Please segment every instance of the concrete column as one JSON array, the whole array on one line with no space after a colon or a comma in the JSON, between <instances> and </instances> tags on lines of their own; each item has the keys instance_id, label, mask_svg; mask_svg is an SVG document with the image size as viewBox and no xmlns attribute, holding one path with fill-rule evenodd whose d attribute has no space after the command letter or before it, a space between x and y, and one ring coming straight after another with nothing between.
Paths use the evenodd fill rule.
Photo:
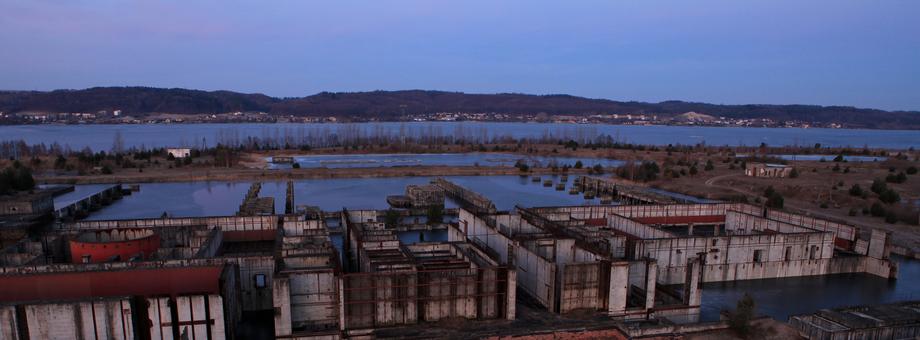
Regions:
<instances>
[{"instance_id":1,"label":"concrete column","mask_svg":"<svg viewBox=\"0 0 920 340\"><path fill-rule=\"evenodd\" d=\"M338 279L338 287L339 302L338 306L339 310L339 327L341 331L345 331L346 327L346 317L345 290L344 279L340 276L336 279Z\"/></svg>"},{"instance_id":2,"label":"concrete column","mask_svg":"<svg viewBox=\"0 0 920 340\"><path fill-rule=\"evenodd\" d=\"M702 266L699 258L693 258L688 260L687 273L684 295L685 299L684 303L690 306L699 306L701 303L700 275Z\"/></svg>"},{"instance_id":3,"label":"concrete column","mask_svg":"<svg viewBox=\"0 0 920 340\"><path fill-rule=\"evenodd\" d=\"M621 316L625 313L626 307L626 302L628 297L629 267L629 262L613 262L611 264L609 281L608 304L608 314L612 316Z\"/></svg>"},{"instance_id":4,"label":"concrete column","mask_svg":"<svg viewBox=\"0 0 920 340\"><path fill-rule=\"evenodd\" d=\"M290 301L289 280L287 277L275 277L273 281L272 293L273 295L273 305L275 312L274 322L275 336L284 336L291 335L291 326L292 328Z\"/></svg>"},{"instance_id":5,"label":"concrete column","mask_svg":"<svg viewBox=\"0 0 920 340\"><path fill-rule=\"evenodd\" d=\"M516 317L516 268L508 266L507 271L506 302L505 300L506 307L506 311L505 320L514 320Z\"/></svg>"},{"instance_id":6,"label":"concrete column","mask_svg":"<svg viewBox=\"0 0 920 340\"><path fill-rule=\"evenodd\" d=\"M506 313L505 318L508 320L514 320L516 316L516 285L517 267L515 259L515 245L510 242L507 246L507 252L505 264L507 273L506 300L505 302L506 306Z\"/></svg>"},{"instance_id":7,"label":"concrete column","mask_svg":"<svg viewBox=\"0 0 920 340\"><path fill-rule=\"evenodd\" d=\"M656 260L647 260L646 271L646 297L645 308L650 309L654 307L656 291L657 275L658 266Z\"/></svg>"},{"instance_id":8,"label":"concrete column","mask_svg":"<svg viewBox=\"0 0 920 340\"><path fill-rule=\"evenodd\" d=\"M694 225L693 223L689 223L688 226L688 235L691 236L693 235Z\"/></svg>"},{"instance_id":9,"label":"concrete column","mask_svg":"<svg viewBox=\"0 0 920 340\"><path fill-rule=\"evenodd\" d=\"M721 227L719 224L715 224L714 226L713 233L714 236L719 236Z\"/></svg>"}]
</instances>

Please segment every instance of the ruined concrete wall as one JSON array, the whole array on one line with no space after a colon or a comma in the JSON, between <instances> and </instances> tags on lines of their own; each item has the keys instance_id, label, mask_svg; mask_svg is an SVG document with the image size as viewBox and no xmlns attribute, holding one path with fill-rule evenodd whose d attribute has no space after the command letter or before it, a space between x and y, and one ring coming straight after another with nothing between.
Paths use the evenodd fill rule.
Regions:
<instances>
[{"instance_id":1,"label":"ruined concrete wall","mask_svg":"<svg viewBox=\"0 0 920 340\"><path fill-rule=\"evenodd\" d=\"M546 259L523 247L514 247L514 261L517 267L517 276L518 286L534 298L542 305L551 311L555 311L555 296L556 266L553 262Z\"/></svg>"},{"instance_id":2,"label":"ruined concrete wall","mask_svg":"<svg viewBox=\"0 0 920 340\"><path fill-rule=\"evenodd\" d=\"M452 271L425 273L419 273L419 292L420 308L424 321L437 321L443 318L451 318L455 317L473 319L477 318L477 303L476 299L478 274L476 270L458 270Z\"/></svg>"},{"instance_id":3,"label":"ruined concrete wall","mask_svg":"<svg viewBox=\"0 0 920 340\"><path fill-rule=\"evenodd\" d=\"M830 259L833 254L833 235L829 233L807 233L805 234L781 234L743 235L712 237L690 237L663 239L641 240L636 242L636 257L647 257L657 260L659 267L659 282L669 284L682 282L685 277L685 271L688 259L703 254L706 267L715 274L704 275L704 282L709 282L760 278L761 273L776 273L777 277L811 275L797 273L812 273L821 271L819 262L806 262L810 260ZM765 266L748 267L753 264L766 264L773 263ZM798 261L797 264L782 264L782 262ZM748 268L765 268L769 268L765 271L760 269L752 270ZM798 269L782 269L791 266Z\"/></svg>"},{"instance_id":4,"label":"ruined concrete wall","mask_svg":"<svg viewBox=\"0 0 920 340\"><path fill-rule=\"evenodd\" d=\"M520 217L520 215L503 214L499 215L492 215L495 219L496 227L505 234L513 237L514 235L536 233L542 233L543 231Z\"/></svg>"},{"instance_id":5,"label":"ruined concrete wall","mask_svg":"<svg viewBox=\"0 0 920 340\"><path fill-rule=\"evenodd\" d=\"M762 232L766 230L783 233L805 233L814 232L813 229L806 228L776 220L766 219L759 216L735 211L726 211L725 227L726 233L738 233L742 234L754 231Z\"/></svg>"},{"instance_id":6,"label":"ruined concrete wall","mask_svg":"<svg viewBox=\"0 0 920 340\"><path fill-rule=\"evenodd\" d=\"M338 280L332 271L291 273L289 279L290 318L294 328L306 327L311 329L324 328L336 328L338 321Z\"/></svg>"},{"instance_id":7,"label":"ruined concrete wall","mask_svg":"<svg viewBox=\"0 0 920 340\"><path fill-rule=\"evenodd\" d=\"M609 291L607 299L607 313L612 316L622 315L625 313L629 289L629 272L630 270L629 263L624 261L611 262L609 273Z\"/></svg>"},{"instance_id":8,"label":"ruined concrete wall","mask_svg":"<svg viewBox=\"0 0 920 340\"><path fill-rule=\"evenodd\" d=\"M246 217L228 216L223 217L194 217L172 218L136 219L124 220L90 221L81 221L65 225L65 229L88 230L111 229L136 228L177 227L199 226L203 225L211 227L214 226L218 227L223 231L238 231L261 230L267 229L274 230L277 226L277 216L250 216Z\"/></svg>"},{"instance_id":9,"label":"ruined concrete wall","mask_svg":"<svg viewBox=\"0 0 920 340\"><path fill-rule=\"evenodd\" d=\"M675 235L671 233L636 222L622 216L612 214L607 216L607 227L623 232L636 237L645 239L664 238L674 237Z\"/></svg>"},{"instance_id":10,"label":"ruined concrete wall","mask_svg":"<svg viewBox=\"0 0 920 340\"><path fill-rule=\"evenodd\" d=\"M241 292L241 303L243 311L248 311L267 310L272 309L272 281L275 268L275 262L273 256L267 255L265 256L229 257L224 259L229 263L233 263L239 266L239 272ZM264 282L263 286L258 285Z\"/></svg>"},{"instance_id":11,"label":"ruined concrete wall","mask_svg":"<svg viewBox=\"0 0 920 340\"><path fill-rule=\"evenodd\" d=\"M513 244L509 237L498 232L499 231L491 227L482 219L476 216L472 213L462 208L459 213L459 220L458 225L460 230L472 241L487 248L491 249L500 256L499 260L501 264L505 264L509 263L509 245Z\"/></svg>"},{"instance_id":12,"label":"ruined concrete wall","mask_svg":"<svg viewBox=\"0 0 920 340\"><path fill-rule=\"evenodd\" d=\"M766 214L767 218L801 226L815 230L832 232L836 238L838 238L850 241L855 241L858 235L858 229L853 226L808 216L798 214L794 214L776 210L767 209Z\"/></svg>"},{"instance_id":13,"label":"ruined concrete wall","mask_svg":"<svg viewBox=\"0 0 920 340\"><path fill-rule=\"evenodd\" d=\"M607 309L606 303L607 291L609 287L609 267L605 268L606 262L594 262L590 263L571 263L563 265L559 291L559 313L565 313L581 309Z\"/></svg>"},{"instance_id":14,"label":"ruined concrete wall","mask_svg":"<svg viewBox=\"0 0 920 340\"><path fill-rule=\"evenodd\" d=\"M122 339L135 337L132 321L132 311L130 302L127 298L96 301L23 305L25 320L20 320L26 324L30 338L35 339L92 339L99 338Z\"/></svg>"},{"instance_id":15,"label":"ruined concrete wall","mask_svg":"<svg viewBox=\"0 0 920 340\"><path fill-rule=\"evenodd\" d=\"M275 277L273 281L272 291L273 295L274 321L274 329L276 337L287 337L292 335L291 299L290 298L290 282L287 277ZM338 301L338 295L335 300Z\"/></svg>"},{"instance_id":16,"label":"ruined concrete wall","mask_svg":"<svg viewBox=\"0 0 920 340\"><path fill-rule=\"evenodd\" d=\"M668 204L646 205L633 205L611 206L608 210L609 214L617 214L629 218L658 217L664 217L668 216L675 217L724 215L727 210L734 210L747 212L758 211L758 208L741 204L717 203L711 204Z\"/></svg>"},{"instance_id":17,"label":"ruined concrete wall","mask_svg":"<svg viewBox=\"0 0 920 340\"><path fill-rule=\"evenodd\" d=\"M368 274L364 273L348 274L344 278L345 328L354 329L413 324L417 323L418 309L416 290L417 281L415 272L407 272L395 273L378 273Z\"/></svg>"},{"instance_id":18,"label":"ruined concrete wall","mask_svg":"<svg viewBox=\"0 0 920 340\"><path fill-rule=\"evenodd\" d=\"M18 323L16 316L16 307L11 305L9 306L0 306L0 339L20 340L17 327Z\"/></svg>"},{"instance_id":19,"label":"ruined concrete wall","mask_svg":"<svg viewBox=\"0 0 920 340\"><path fill-rule=\"evenodd\" d=\"M209 335L215 339L223 339L227 337L223 311L223 299L218 295L213 294L209 295L192 295L178 296L170 303L171 297L148 298L148 315L151 322L150 339L179 339L174 336L174 327L178 327L179 338L186 338L191 339L196 338L207 339Z\"/></svg>"},{"instance_id":20,"label":"ruined concrete wall","mask_svg":"<svg viewBox=\"0 0 920 340\"><path fill-rule=\"evenodd\" d=\"M890 233L882 230L873 229L870 238L866 255L876 259L888 259L890 255L890 246L889 239Z\"/></svg>"}]
</instances>

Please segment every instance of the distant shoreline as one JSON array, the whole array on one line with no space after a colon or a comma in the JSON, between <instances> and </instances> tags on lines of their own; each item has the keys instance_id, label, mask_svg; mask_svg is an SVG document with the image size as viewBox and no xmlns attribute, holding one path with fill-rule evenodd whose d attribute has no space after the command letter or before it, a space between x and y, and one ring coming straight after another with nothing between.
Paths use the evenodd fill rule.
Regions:
<instances>
[{"instance_id":1,"label":"distant shoreline","mask_svg":"<svg viewBox=\"0 0 920 340\"><path fill-rule=\"evenodd\" d=\"M10 124L0 123L0 127L23 126L139 126L148 125L152 126L169 125L246 125L253 124L276 125L286 124L295 125L333 125L337 126L363 124L428 124L432 123L443 124L533 124L583 126L665 127L708 128L747 129L781 129L822 130L887 131L920 131L920 127L900 129L863 127L841 127L837 128L821 127L775 126L710 125L700 124L627 124L605 123L581 123L559 122L517 121L439 121L435 120L427 121L409 121L393 120L391 121L365 121L343 122L250 122L238 121L216 122L155 122L125 123L121 122L63 123L54 122L44 123L32 123Z\"/></svg>"}]
</instances>

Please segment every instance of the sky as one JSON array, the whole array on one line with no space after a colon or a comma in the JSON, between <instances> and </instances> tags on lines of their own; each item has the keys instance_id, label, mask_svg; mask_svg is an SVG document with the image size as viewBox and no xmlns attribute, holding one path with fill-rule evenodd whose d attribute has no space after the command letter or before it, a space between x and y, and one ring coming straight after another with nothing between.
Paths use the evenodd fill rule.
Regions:
<instances>
[{"instance_id":1,"label":"sky","mask_svg":"<svg viewBox=\"0 0 920 340\"><path fill-rule=\"evenodd\" d=\"M497 1L460 0L374 1L248 1L0 0L0 89L17 90L77 89L98 86L145 86L237 91L283 97L299 97L323 91L355 91L421 89L487 93L571 94L585 97L656 102L674 100L730 104L748 103L842 105L897 110L920 110L920 1L787 0Z\"/></svg>"}]
</instances>

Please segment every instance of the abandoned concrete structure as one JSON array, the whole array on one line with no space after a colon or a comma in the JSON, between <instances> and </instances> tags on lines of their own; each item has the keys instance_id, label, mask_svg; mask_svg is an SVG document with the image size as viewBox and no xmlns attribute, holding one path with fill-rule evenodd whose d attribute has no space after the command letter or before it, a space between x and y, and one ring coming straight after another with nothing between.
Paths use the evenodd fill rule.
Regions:
<instances>
[{"instance_id":1,"label":"abandoned concrete structure","mask_svg":"<svg viewBox=\"0 0 920 340\"><path fill-rule=\"evenodd\" d=\"M0 196L0 216L19 215L46 214L51 212L54 208L52 197L50 193L40 191L35 193L21 192L10 195L4 195Z\"/></svg>"},{"instance_id":2,"label":"abandoned concrete structure","mask_svg":"<svg viewBox=\"0 0 920 340\"><path fill-rule=\"evenodd\" d=\"M783 178L789 177L793 169L793 167L782 164L762 163L747 163L745 169L745 176L760 177Z\"/></svg>"},{"instance_id":3,"label":"abandoned concrete structure","mask_svg":"<svg viewBox=\"0 0 920 340\"><path fill-rule=\"evenodd\" d=\"M443 190L434 185L408 185L406 189L406 195L409 199L413 207L443 206L445 201L445 196Z\"/></svg>"},{"instance_id":4,"label":"abandoned concrete structure","mask_svg":"<svg viewBox=\"0 0 920 340\"><path fill-rule=\"evenodd\" d=\"M628 260L652 259L658 263L658 281L664 284L679 284L685 282L687 273L698 260L701 265L701 282L715 282L860 272L887 278L897 276L896 264L889 260L890 246L887 233L880 231L862 233L855 227L841 223L744 204L674 204L668 205L591 206L535 208L523 211L538 215L571 229L599 229L616 237L607 237L613 256L622 254Z\"/></svg>"},{"instance_id":5,"label":"abandoned concrete structure","mask_svg":"<svg viewBox=\"0 0 920 340\"><path fill-rule=\"evenodd\" d=\"M275 206L273 197L260 197L259 195L261 191L262 184L258 182L252 184L248 190L246 195L242 203L239 208L237 215L242 216L271 215L275 214ZM293 205L293 201L288 204L286 202L286 209L292 209Z\"/></svg>"},{"instance_id":6,"label":"abandoned concrete structure","mask_svg":"<svg viewBox=\"0 0 920 340\"><path fill-rule=\"evenodd\" d=\"M430 185L407 185L405 195L396 195L388 196L387 199L391 206L401 208L425 208L439 206L443 207L445 200L445 192L439 186L428 184Z\"/></svg>"},{"instance_id":7,"label":"abandoned concrete structure","mask_svg":"<svg viewBox=\"0 0 920 340\"><path fill-rule=\"evenodd\" d=\"M52 195L53 190L47 190L37 189L32 192L20 192L9 194L0 195L0 248L15 243L20 239L28 234L29 229L40 225L53 219L52 214L54 208L53 204Z\"/></svg>"},{"instance_id":8,"label":"abandoned concrete structure","mask_svg":"<svg viewBox=\"0 0 920 340\"><path fill-rule=\"evenodd\" d=\"M658 278L658 263L653 259L627 260L622 256L626 237L598 227L552 220L523 208L511 213L478 214L462 209L457 227L450 232L449 239L468 239L498 254L502 264L517 267L517 286L551 312L567 313L579 310L599 311L613 317L630 320L664 317L683 322L698 320L700 301L700 261L691 259L687 261L691 269L685 272L683 289L662 286Z\"/></svg>"},{"instance_id":9,"label":"abandoned concrete structure","mask_svg":"<svg viewBox=\"0 0 920 340\"><path fill-rule=\"evenodd\" d=\"M868 339L915 339L920 337L920 302L915 301L888 305L824 309L812 314L791 316L789 321L792 326L799 330L800 334L808 339L823 340Z\"/></svg>"},{"instance_id":10,"label":"abandoned concrete structure","mask_svg":"<svg viewBox=\"0 0 920 340\"><path fill-rule=\"evenodd\" d=\"M488 198L439 178L420 192L419 197L449 197L460 206L446 224L429 221L410 210L355 210L294 212L293 184L289 184L284 214L274 214L274 207L242 204L240 216L228 216L65 222L58 223L38 237L24 238L0 251L0 339L89 338L219 339L256 337L246 332L256 321L268 338L309 339L369 338L381 334L412 334L442 321L508 326L522 319L537 323L555 318L582 318L577 325L599 323L604 335L670 334L675 324L698 321L702 296L701 284L708 282L861 272L895 278L897 269L888 258L888 234L863 232L846 224L741 204L650 204L617 206L519 207L507 212L498 211ZM614 331L620 322L656 326L655 330ZM438 242L427 242L423 236L407 241L405 234L438 231ZM529 328L517 326L497 334L527 334ZM247 193L246 201L259 200L257 184Z\"/></svg>"}]
</instances>

